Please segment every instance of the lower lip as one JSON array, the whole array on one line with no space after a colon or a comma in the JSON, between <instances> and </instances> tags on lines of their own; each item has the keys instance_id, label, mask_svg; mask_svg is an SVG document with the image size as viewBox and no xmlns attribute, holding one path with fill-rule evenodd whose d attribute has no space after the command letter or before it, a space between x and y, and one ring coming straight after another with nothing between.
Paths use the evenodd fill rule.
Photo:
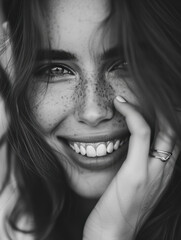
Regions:
<instances>
[{"instance_id":1,"label":"lower lip","mask_svg":"<svg viewBox=\"0 0 181 240\"><path fill-rule=\"evenodd\" d=\"M96 157L92 158L84 156L75 152L68 144L65 144L67 149L69 147L68 152L69 150L71 154L71 158L74 163L84 169L97 171L112 167L113 166L118 163L122 165L126 157L128 149L128 141L123 144L123 145L119 147L119 149L105 156L101 157Z\"/></svg>"}]
</instances>

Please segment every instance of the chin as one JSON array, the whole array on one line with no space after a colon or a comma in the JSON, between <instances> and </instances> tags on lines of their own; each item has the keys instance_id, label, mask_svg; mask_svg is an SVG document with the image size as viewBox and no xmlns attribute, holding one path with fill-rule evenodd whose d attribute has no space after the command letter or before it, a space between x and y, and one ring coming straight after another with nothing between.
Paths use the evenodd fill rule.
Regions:
<instances>
[{"instance_id":1,"label":"chin","mask_svg":"<svg viewBox=\"0 0 181 240\"><path fill-rule=\"evenodd\" d=\"M83 197L88 198L98 198L104 193L114 177L115 177L117 173L121 167L127 155L129 139L125 136L123 141L119 141L117 140L114 142L115 146L110 153L106 153L101 156L90 156L80 153L80 151L76 151L76 149L72 149L66 141L60 138L56 141L52 142L52 146L54 149L61 165L62 165L65 171L70 187L74 192ZM65 157L63 161L61 152L64 152ZM108 142L110 145L110 140ZM55 145L57 146L55 149Z\"/></svg>"},{"instance_id":2,"label":"chin","mask_svg":"<svg viewBox=\"0 0 181 240\"><path fill-rule=\"evenodd\" d=\"M119 170L122 164L120 163L100 171L89 171L75 167L69 166L66 167L66 171L68 179L69 184L72 190L77 194L82 197L87 198L99 198L104 193L111 182Z\"/></svg>"}]
</instances>

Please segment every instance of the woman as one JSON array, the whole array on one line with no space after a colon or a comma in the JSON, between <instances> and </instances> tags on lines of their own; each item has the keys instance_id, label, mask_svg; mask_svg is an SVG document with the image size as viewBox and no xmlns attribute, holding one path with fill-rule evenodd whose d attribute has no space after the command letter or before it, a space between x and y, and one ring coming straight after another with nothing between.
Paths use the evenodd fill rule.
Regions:
<instances>
[{"instance_id":1,"label":"woman","mask_svg":"<svg viewBox=\"0 0 181 240\"><path fill-rule=\"evenodd\" d=\"M18 158L22 160L19 164L19 168L23 167L24 171L20 174L23 181L19 181L20 194L14 221L21 218L24 213L33 218L33 230L37 239L125 239L179 239L180 211L180 184L179 165L180 131L179 110L181 84L180 79L180 17L175 7L166 2L162 3L146 1L135 3L131 1L92 1L88 0L60 1L14 1L11 8L5 8L8 17L14 52L16 75L14 80L11 109L12 122L10 139L16 151ZM22 231L20 227L12 225Z\"/></svg>"}]
</instances>

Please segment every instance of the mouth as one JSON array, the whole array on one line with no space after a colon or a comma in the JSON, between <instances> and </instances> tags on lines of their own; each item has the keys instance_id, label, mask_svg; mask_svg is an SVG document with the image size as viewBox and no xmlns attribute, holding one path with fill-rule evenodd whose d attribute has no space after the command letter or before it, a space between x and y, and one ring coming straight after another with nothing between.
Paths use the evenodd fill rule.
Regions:
<instances>
[{"instance_id":1,"label":"mouth","mask_svg":"<svg viewBox=\"0 0 181 240\"><path fill-rule=\"evenodd\" d=\"M94 143L73 142L68 142L69 146L78 154L81 154L82 156L86 156L90 158L101 157L105 156L112 153L113 151L117 151L120 147L128 141L128 138L122 140L116 139L111 141Z\"/></svg>"},{"instance_id":2,"label":"mouth","mask_svg":"<svg viewBox=\"0 0 181 240\"><path fill-rule=\"evenodd\" d=\"M78 140L80 139L67 139L57 136L58 140L61 141L70 154L70 156L73 162L82 168L90 170L101 170L112 166L118 163L122 165L123 162L127 153L129 139L129 135L127 134L123 136L119 137L100 137L96 139L91 138L90 140L89 138ZM102 141L104 139L107 141Z\"/></svg>"}]
</instances>

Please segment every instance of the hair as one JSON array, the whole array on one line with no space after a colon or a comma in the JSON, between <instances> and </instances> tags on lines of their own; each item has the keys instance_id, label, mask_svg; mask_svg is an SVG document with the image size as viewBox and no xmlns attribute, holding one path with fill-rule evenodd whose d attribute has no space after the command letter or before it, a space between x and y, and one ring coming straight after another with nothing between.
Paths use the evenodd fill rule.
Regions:
<instances>
[{"instance_id":1,"label":"hair","mask_svg":"<svg viewBox=\"0 0 181 240\"><path fill-rule=\"evenodd\" d=\"M11 35L13 46L13 50L15 70L15 79L12 91L10 104L11 122L9 137L11 144L17 155L16 172L20 195L10 219L10 223L14 229L20 230L16 224L18 219L25 213L32 215L35 221L35 228L31 230L36 234L37 239L48 239L57 229L58 223L64 227L67 218L70 200L70 193L65 174L56 157L49 146L45 141L38 125L31 111L28 99L28 89L31 87L35 61L38 49L42 47L42 30L44 16L43 7L44 1L31 0L27 1L19 0L4 1L5 12L10 25ZM158 112L162 114L177 134L178 143L180 144L181 138L181 131L179 117L177 113L181 110L180 102L181 82L181 70L180 66L181 60L181 18L176 1L168 2L170 1L145 0L141 1L125 0L115 0L111 2L111 13L106 22L113 21L123 48L130 73L133 77L139 92L138 97L142 108L146 118L153 120L158 125ZM159 203L156 207L151 215L137 233L136 239L140 240L145 239L155 239L164 240L179 239L181 235L180 229L181 219L181 185L180 156L177 161L174 173L172 179ZM60 230L59 238L62 236Z\"/></svg>"},{"instance_id":2,"label":"hair","mask_svg":"<svg viewBox=\"0 0 181 240\"><path fill-rule=\"evenodd\" d=\"M5 111L8 112L10 89L10 84L7 76L4 70L0 64L0 94L3 99L3 100L5 103ZM8 182L10 178L11 165L10 146L11 145L7 144L7 149L6 153L7 157L7 172L3 181L3 182L2 186L0 190L0 194L1 194L7 185ZM0 147L2 146L7 138L6 133L0 138Z\"/></svg>"},{"instance_id":3,"label":"hair","mask_svg":"<svg viewBox=\"0 0 181 240\"><path fill-rule=\"evenodd\" d=\"M10 105L9 103L11 119L10 129L8 137L13 150L16 155L15 172L18 186L19 196L9 220L9 222L13 229L25 233L33 233L38 240L43 239L51 238L52 230L56 226L55 222L60 218L60 224L63 219L66 220L67 213L69 210L69 189L63 169L49 146L45 141L39 128L35 121L28 102L28 90L30 86L37 52L41 45L41 34L42 14L40 4L44 1L33 1L13 0L4 2L5 15L9 23L11 39L13 47L14 68L15 70L14 83L11 90ZM18 225L18 223L24 215L28 215L35 222L31 229L21 229Z\"/></svg>"},{"instance_id":4,"label":"hair","mask_svg":"<svg viewBox=\"0 0 181 240\"><path fill-rule=\"evenodd\" d=\"M159 116L163 116L167 121L176 133L179 146L181 146L181 120L179 115L181 112L181 100L180 96L181 88L181 70L180 66L181 58L181 17L177 2L150 0L139 1L123 0L118 1L114 1L115 12L119 9L115 15L115 21L119 23L117 31L120 39L123 44L123 48L130 73L136 83L138 90L138 99L140 99L140 105L144 112L155 124L159 129ZM176 162L175 170L172 179L158 205L155 209L152 214L140 229L136 237L137 240L148 239L157 240L155 239L165 240L180 239L181 235L180 227L181 222L181 159L180 156Z\"/></svg>"}]
</instances>

